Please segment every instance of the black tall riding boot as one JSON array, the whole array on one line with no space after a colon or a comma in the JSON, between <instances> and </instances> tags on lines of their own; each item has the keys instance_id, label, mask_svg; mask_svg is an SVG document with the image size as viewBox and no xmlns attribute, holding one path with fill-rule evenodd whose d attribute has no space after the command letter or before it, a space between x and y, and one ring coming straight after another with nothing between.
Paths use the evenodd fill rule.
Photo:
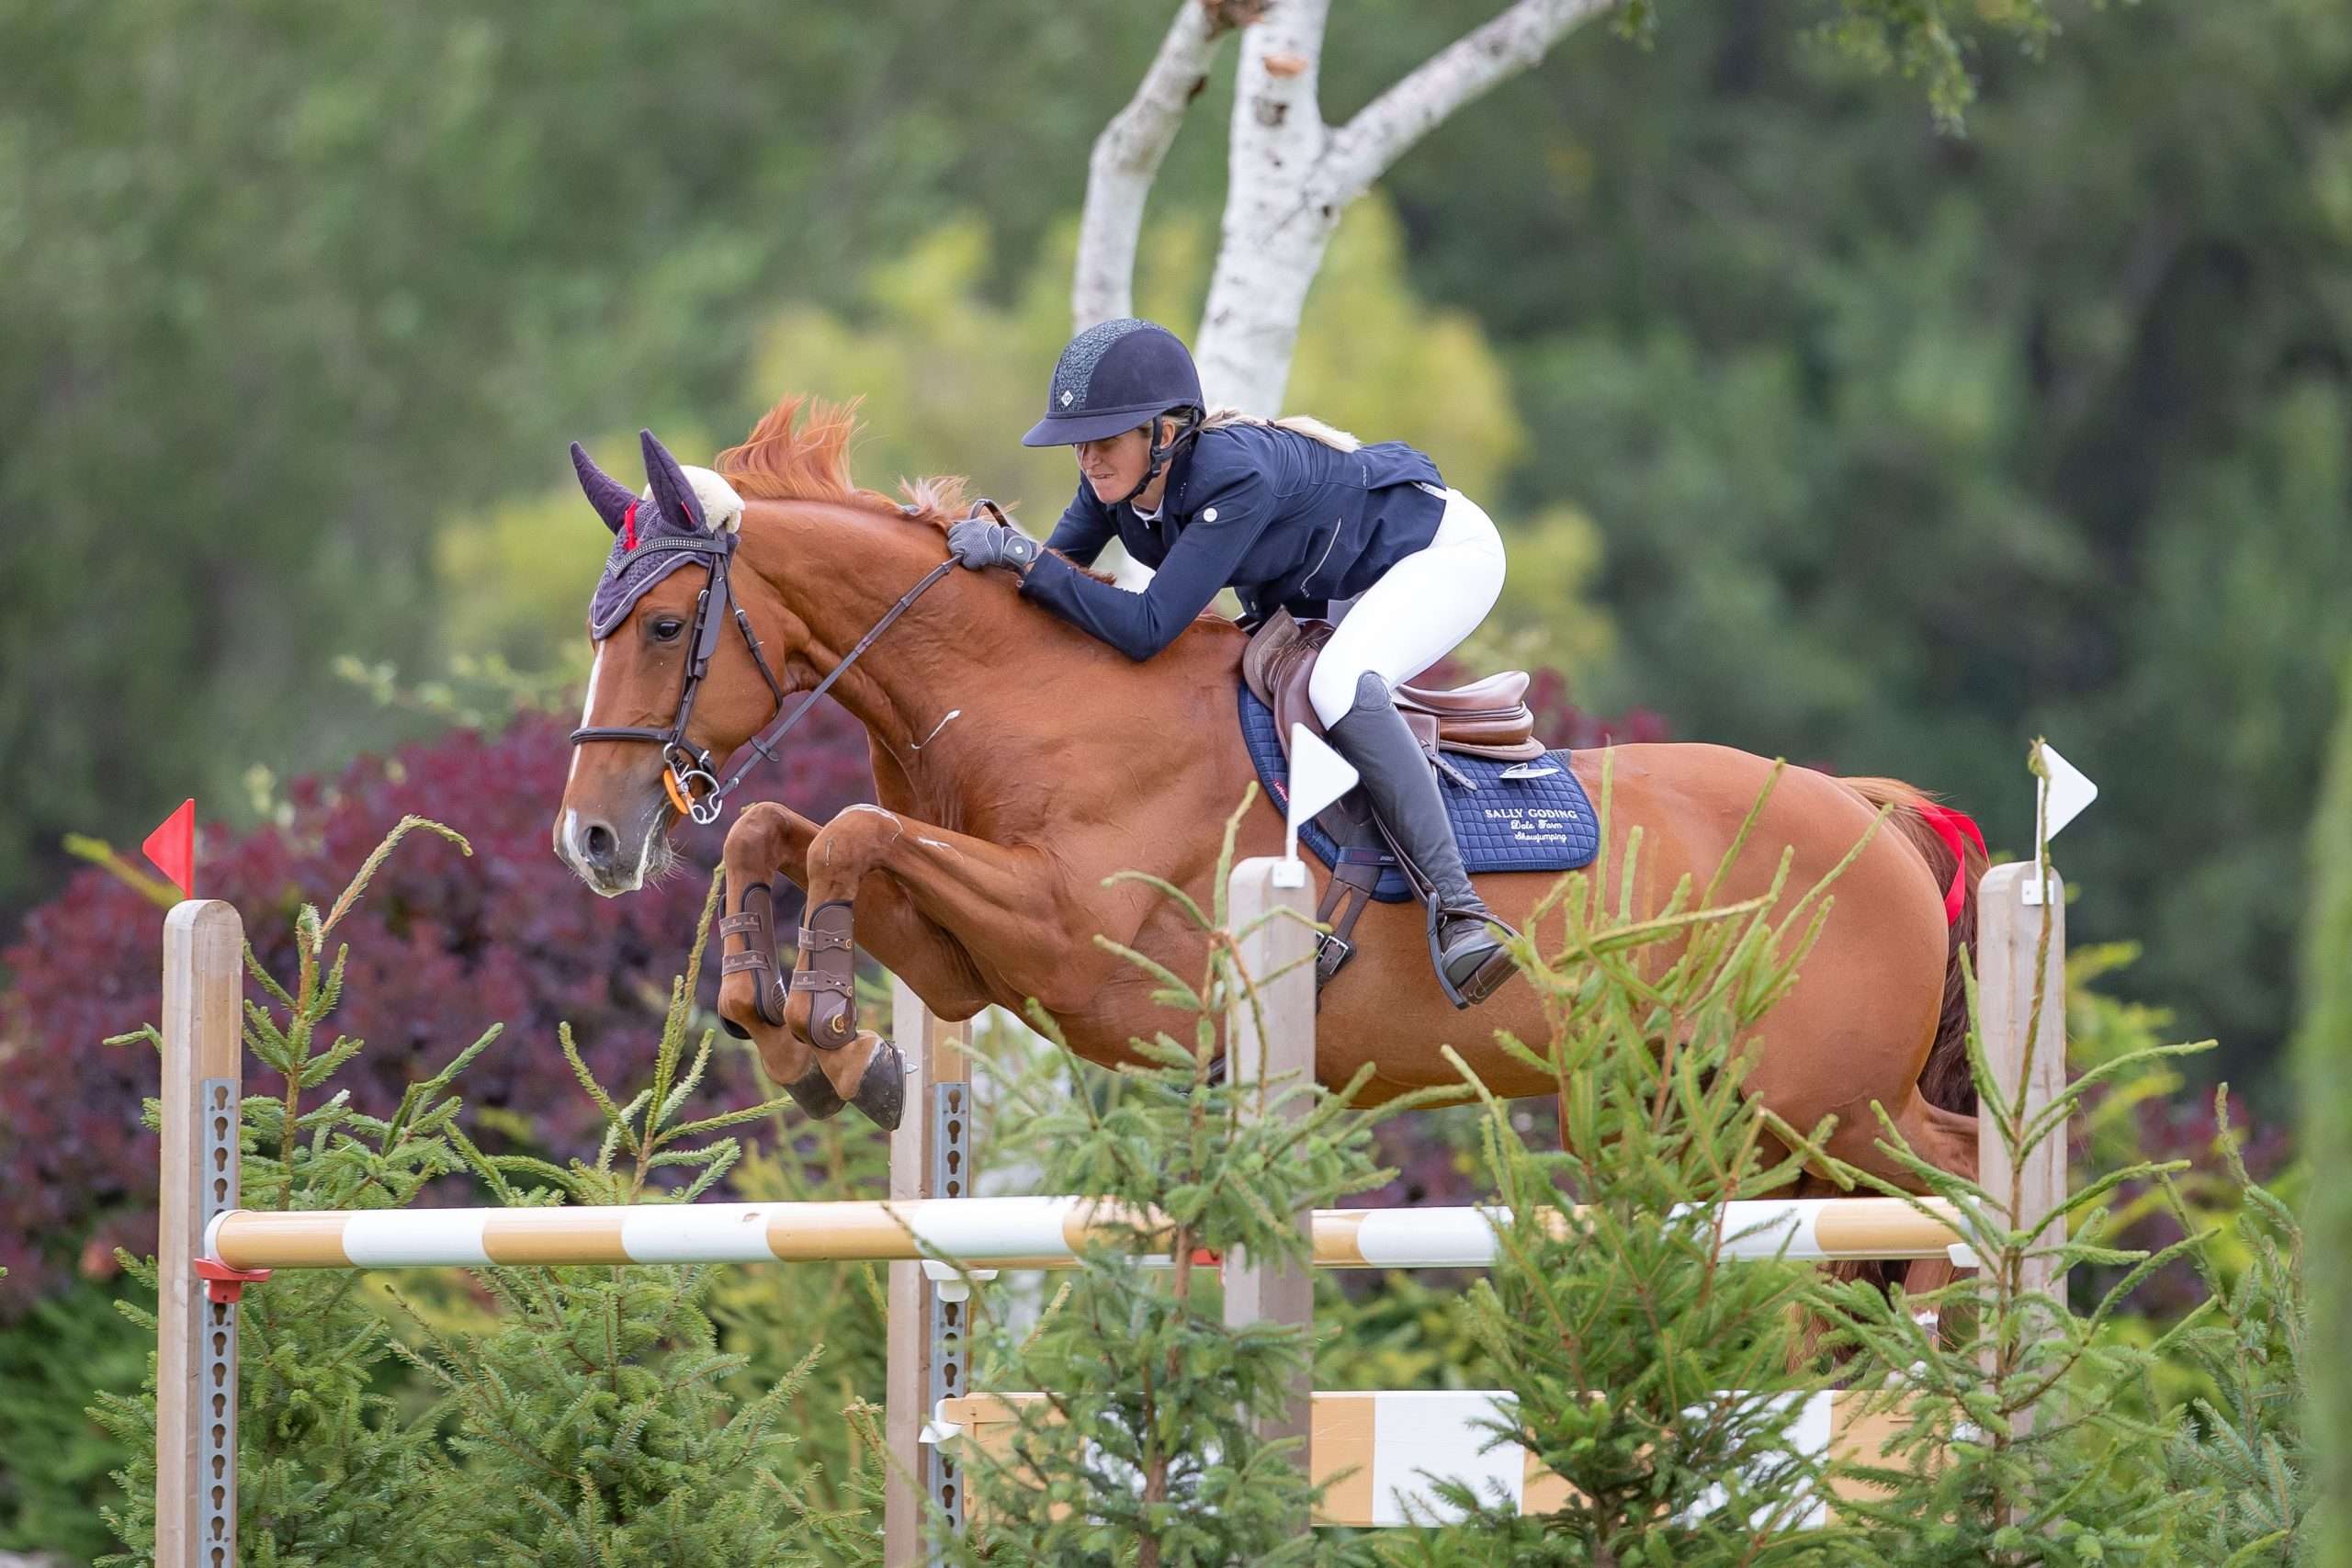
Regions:
<instances>
[{"instance_id":1,"label":"black tall riding boot","mask_svg":"<svg viewBox=\"0 0 2352 1568\"><path fill-rule=\"evenodd\" d=\"M1501 953L1500 943L1488 932L1489 913L1467 876L1430 761L1395 705L1387 682L1375 672L1361 676L1352 708L1326 731L1331 745L1356 768L1372 807L1396 843L1430 883L1439 914L1438 964L1456 993Z\"/></svg>"}]
</instances>

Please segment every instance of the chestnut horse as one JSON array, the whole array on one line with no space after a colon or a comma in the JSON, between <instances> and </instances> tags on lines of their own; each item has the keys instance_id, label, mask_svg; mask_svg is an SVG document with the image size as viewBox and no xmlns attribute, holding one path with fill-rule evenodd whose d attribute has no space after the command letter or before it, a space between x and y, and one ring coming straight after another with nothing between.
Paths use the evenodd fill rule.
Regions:
<instances>
[{"instance_id":1,"label":"chestnut horse","mask_svg":"<svg viewBox=\"0 0 2352 1568\"><path fill-rule=\"evenodd\" d=\"M1109 1063L1170 1023L1149 975L1096 945L1098 932L1189 976L1204 956L1199 932L1160 892L1113 872L1147 871L1208 903L1224 826L1254 777L1235 716L1242 629L1207 614L1151 661L1136 663L1019 597L1012 573L956 570L929 589L845 671L831 693L868 732L877 805L853 806L822 824L765 802L746 807L725 841L726 911L734 916L779 872L854 929L854 940L946 1020L1036 998L1082 1056ZM1791 901L1869 839L1835 886L1835 907L1792 988L1759 1032L1751 1085L1765 1105L1801 1129L1835 1117L1830 1153L1891 1180L1917 1184L1877 1147L1876 1100L1924 1158L1973 1176L1976 1145L1952 964L1973 914L1973 863L1961 920L1948 921L1943 894L1955 863L1919 815L1926 799L1907 784L1783 772L1721 895L1729 901L1769 892L1783 844L1793 848ZM786 694L808 692L945 556L944 526L960 502L960 483L909 485L906 507L851 485L848 414L819 405L801 430L790 399L716 464L743 502L729 572L732 594ZM1492 1043L1496 1031L1545 1037L1533 988L1511 984L1478 1009L1455 1011L1434 983L1418 908L1375 903L1356 927L1357 955L1320 998L1317 1077L1337 1086L1371 1065L1370 1100L1457 1079L1437 1047L1449 1043L1498 1094L1540 1096L1553 1088ZM1626 831L1643 828L1635 906L1656 911L1687 874L1704 887L1773 771L1772 761L1719 745L1646 744L1614 747L1611 865L1623 865ZM557 852L600 895L626 894L672 862L666 831L678 818L661 747L631 732L580 740L554 827ZM597 644L582 728L663 727L678 713L696 600L711 575L699 562L669 571ZM826 1112L856 1097L871 1064L896 1066L890 1045L825 1017L831 1050L814 1050L810 989L791 990L783 1028L762 1017L759 974L739 969L722 979L721 1016L755 1042L767 1073ZM685 742L716 759L738 751L778 707L749 642L729 626L709 650ZM1479 880L1496 915L1520 925L1555 876L1516 873ZM1238 854L1279 854L1283 823L1262 796L1242 826ZM616 533L625 490L582 470ZM1585 751L1572 764L1598 801L1602 752ZM1900 830L1872 831L1883 806Z\"/></svg>"}]
</instances>

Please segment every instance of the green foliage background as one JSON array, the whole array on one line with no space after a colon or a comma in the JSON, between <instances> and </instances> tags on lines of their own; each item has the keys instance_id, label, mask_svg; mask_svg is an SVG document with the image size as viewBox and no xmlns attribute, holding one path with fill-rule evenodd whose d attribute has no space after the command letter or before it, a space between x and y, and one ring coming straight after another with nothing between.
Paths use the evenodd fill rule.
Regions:
<instances>
[{"instance_id":1,"label":"green foliage background","mask_svg":"<svg viewBox=\"0 0 2352 1568\"><path fill-rule=\"evenodd\" d=\"M1985 41L1965 139L1941 132L1920 85L1827 45L1828 6L1767 0L1674 9L1637 41L1588 28L1539 69L1440 128L1349 222L1311 305L1291 401L1373 434L1420 439L1511 531L1516 575L1493 648L1561 663L1589 707L1657 709L1682 734L1942 789L2014 846L2028 836L2016 751L2043 730L2104 784L2099 818L2066 840L2069 869L2104 893L2078 936L2146 939L2126 985L2227 1043L2219 1068L2256 1089L2296 1008L2304 845L2352 593L2345 441L2352 305L2352 14L2327 0L2062 7L2041 60ZM564 492L563 440L592 436L610 461L641 423L707 452L785 390L869 396L865 477L961 469L1046 525L1068 479L1013 444L1065 321L1066 250L1089 143L1157 44L1160 7L811 0L785 15L713 4L362 9L123 0L104 7L0 5L0 927L54 878L69 829L131 837L189 791L227 811L249 764L304 773L431 723L324 673L337 653L425 677L493 652L531 668L571 660L595 536ZM1189 327L1216 231L1231 66L1227 49L1156 190L1141 300ZM1358 0L1335 9L1325 107L1342 117L1467 24L1459 8Z\"/></svg>"},{"instance_id":2,"label":"green foliage background","mask_svg":"<svg viewBox=\"0 0 2352 1568\"><path fill-rule=\"evenodd\" d=\"M2337 1171L2352 1153L2352 1092L2346 1089L2343 1065L2352 1048L2352 978L2344 957L2352 947L2352 705L2332 741L2322 805L2311 840L2316 874L2307 951L2309 1004L2297 1043L2297 1077L2303 1095L2302 1144L2314 1171ZM2342 1345L2352 1323L2352 1190L2337 1179L2314 1180L2305 1222L2311 1236L2312 1330L2321 1345ZM2312 1421L2316 1459L2315 1483L2321 1496L2341 1499L2352 1479L2352 1378L2339 1358L2323 1355L2312 1358ZM2352 1568L2352 1527L2331 1532L2318 1559L2323 1568ZM2352 660L2343 671L2347 698L2352 698Z\"/></svg>"}]
</instances>

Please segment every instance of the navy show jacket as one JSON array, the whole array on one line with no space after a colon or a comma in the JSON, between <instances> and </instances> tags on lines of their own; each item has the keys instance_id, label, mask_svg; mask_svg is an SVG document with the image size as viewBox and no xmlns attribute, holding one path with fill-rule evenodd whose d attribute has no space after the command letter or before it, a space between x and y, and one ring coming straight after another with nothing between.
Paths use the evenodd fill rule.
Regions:
<instances>
[{"instance_id":1,"label":"navy show jacket","mask_svg":"<svg viewBox=\"0 0 2352 1568\"><path fill-rule=\"evenodd\" d=\"M1322 614L1328 601L1359 595L1399 559L1428 546L1444 510L1442 479L1430 457L1403 443L1380 443L1344 453L1301 434L1272 425L1233 424L1203 431L1172 458L1160 513L1146 522L1128 502L1105 507L1084 479L1050 537L1045 553L1024 575L1021 592L1136 660L1147 659L1170 643L1227 586L1235 587L1252 622L1283 606L1297 614ZM1157 575L1141 593L1125 591L1081 571L1114 536Z\"/></svg>"}]
</instances>

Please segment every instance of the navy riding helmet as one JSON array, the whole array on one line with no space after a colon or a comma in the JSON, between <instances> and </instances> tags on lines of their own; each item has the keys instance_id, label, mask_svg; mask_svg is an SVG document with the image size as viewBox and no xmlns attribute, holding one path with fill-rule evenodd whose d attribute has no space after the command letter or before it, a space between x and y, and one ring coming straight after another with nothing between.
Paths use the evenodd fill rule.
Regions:
<instances>
[{"instance_id":1,"label":"navy riding helmet","mask_svg":"<svg viewBox=\"0 0 2352 1568\"><path fill-rule=\"evenodd\" d=\"M1135 501L1163 470L1178 448L1196 433L1205 412L1197 372L1184 344L1169 330L1141 319L1118 318L1097 324L1078 335L1062 352L1049 386L1046 414L1023 438L1031 446L1074 445L1120 434L1150 424L1148 464L1128 494L1109 502L1114 505ZM1187 413L1183 425L1163 443L1158 417L1179 408Z\"/></svg>"},{"instance_id":2,"label":"navy riding helmet","mask_svg":"<svg viewBox=\"0 0 2352 1568\"><path fill-rule=\"evenodd\" d=\"M1028 446L1069 446L1124 434L1177 408L1202 409L1204 401L1198 375L1189 352L1177 335L1149 321L1120 317L1092 326L1074 338L1059 356L1050 383L1046 415L1022 438Z\"/></svg>"}]
</instances>

